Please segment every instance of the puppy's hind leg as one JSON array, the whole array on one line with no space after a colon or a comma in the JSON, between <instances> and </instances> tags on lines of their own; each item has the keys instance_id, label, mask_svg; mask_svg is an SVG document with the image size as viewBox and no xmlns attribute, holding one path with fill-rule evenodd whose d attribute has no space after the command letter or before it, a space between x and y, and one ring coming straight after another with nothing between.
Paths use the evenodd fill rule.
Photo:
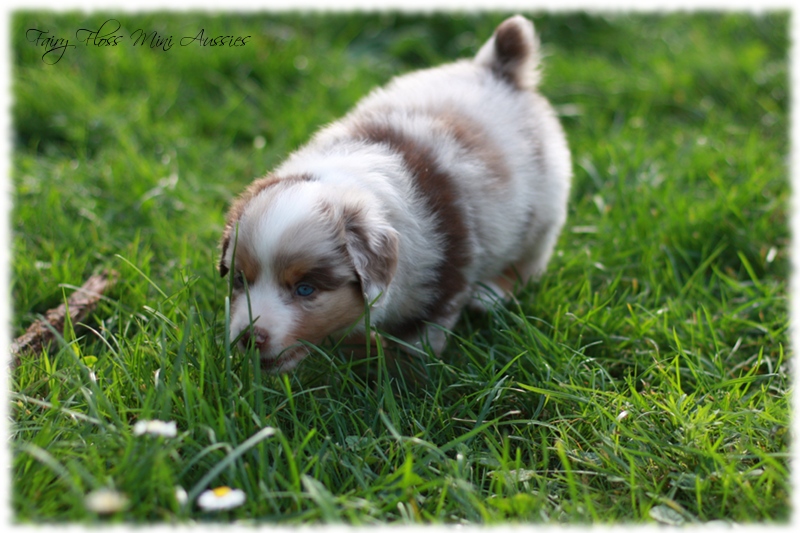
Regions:
<instances>
[{"instance_id":1,"label":"puppy's hind leg","mask_svg":"<svg viewBox=\"0 0 800 533\"><path fill-rule=\"evenodd\" d=\"M471 309L482 312L486 312L499 304L514 300L514 292L531 281L538 280L545 270L551 256L560 231L561 224L554 224L542 232L532 232L528 239L528 250L522 258L510 264L497 276L482 283L478 283L473 290L469 305Z\"/></svg>"},{"instance_id":2,"label":"puppy's hind leg","mask_svg":"<svg viewBox=\"0 0 800 533\"><path fill-rule=\"evenodd\" d=\"M530 261L517 261L506 267L501 274L491 279L475 284L468 305L470 309L480 312L486 312L498 305L502 305L514 299L515 287L524 286L530 276L526 273L531 269Z\"/></svg>"}]
</instances>

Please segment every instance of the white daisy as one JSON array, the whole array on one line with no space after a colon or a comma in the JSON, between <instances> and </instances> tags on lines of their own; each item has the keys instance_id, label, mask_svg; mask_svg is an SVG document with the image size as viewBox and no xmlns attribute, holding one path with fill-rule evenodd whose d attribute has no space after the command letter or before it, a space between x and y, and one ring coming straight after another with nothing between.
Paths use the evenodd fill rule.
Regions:
<instances>
[{"instance_id":1,"label":"white daisy","mask_svg":"<svg viewBox=\"0 0 800 533\"><path fill-rule=\"evenodd\" d=\"M181 506L185 505L188 500L188 495L186 491L182 487L178 486L175 489L175 496L177 503Z\"/></svg>"},{"instance_id":2,"label":"white daisy","mask_svg":"<svg viewBox=\"0 0 800 533\"><path fill-rule=\"evenodd\" d=\"M100 514L109 514L123 510L127 507L128 501L127 497L121 493L111 489L99 489L88 494L85 499L85 505L88 510Z\"/></svg>"},{"instance_id":3,"label":"white daisy","mask_svg":"<svg viewBox=\"0 0 800 533\"><path fill-rule=\"evenodd\" d=\"M214 511L230 509L242 505L246 499L246 495L242 490L236 489L232 489L226 486L222 486L214 489L203 492L198 498L197 502L198 506L207 511Z\"/></svg>"},{"instance_id":4,"label":"white daisy","mask_svg":"<svg viewBox=\"0 0 800 533\"><path fill-rule=\"evenodd\" d=\"M134 424L133 429L134 435L139 436L145 434L149 434L171 438L177 436L177 426L175 421L166 422L158 420L141 420Z\"/></svg>"}]
</instances>

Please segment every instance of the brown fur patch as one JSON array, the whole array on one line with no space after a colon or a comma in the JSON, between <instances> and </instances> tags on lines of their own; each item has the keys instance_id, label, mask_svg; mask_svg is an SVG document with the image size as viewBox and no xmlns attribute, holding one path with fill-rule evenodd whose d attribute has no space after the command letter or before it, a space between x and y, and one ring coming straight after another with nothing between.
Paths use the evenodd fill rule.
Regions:
<instances>
[{"instance_id":1,"label":"brown fur patch","mask_svg":"<svg viewBox=\"0 0 800 533\"><path fill-rule=\"evenodd\" d=\"M388 126L375 123L366 123L356 126L356 136L369 142L385 144L402 156L405 165L412 175L416 188L426 203L429 210L437 218L435 232L444 237L444 259L438 267L434 278L430 280L429 287L437 295L420 320L435 322L444 315L451 301L466 289L467 281L462 271L471 261L469 246L469 232L462 212L458 205L459 197L453 177L439 167L430 150L402 133ZM409 328L417 328L415 323Z\"/></svg>"},{"instance_id":2,"label":"brown fur patch","mask_svg":"<svg viewBox=\"0 0 800 533\"><path fill-rule=\"evenodd\" d=\"M242 272L248 284L253 285L260 275L261 266L258 260L252 255L247 247L243 246L239 243L236 256L234 260L234 268Z\"/></svg>"},{"instance_id":3,"label":"brown fur patch","mask_svg":"<svg viewBox=\"0 0 800 533\"><path fill-rule=\"evenodd\" d=\"M306 302L297 299L293 304L301 308L300 312L301 318L298 325L289 335L290 340L304 340L316 344L322 341L327 336L354 324L362 316L364 309L364 302L356 283L350 283L336 290L324 292L312 301Z\"/></svg>"},{"instance_id":4,"label":"brown fur patch","mask_svg":"<svg viewBox=\"0 0 800 533\"><path fill-rule=\"evenodd\" d=\"M283 286L290 288L290 289L300 282L306 272L310 269L310 265L304 262L292 262L286 267L277 271L278 283Z\"/></svg>"},{"instance_id":5,"label":"brown fur patch","mask_svg":"<svg viewBox=\"0 0 800 533\"><path fill-rule=\"evenodd\" d=\"M277 282L281 285L291 288L301 282L310 284L316 288L325 291L332 291L340 288L346 284L356 280L349 270L343 265L337 265L333 259L320 259L305 255L297 255L291 256L277 255L274 262Z\"/></svg>"},{"instance_id":6,"label":"brown fur patch","mask_svg":"<svg viewBox=\"0 0 800 533\"><path fill-rule=\"evenodd\" d=\"M445 134L450 133L461 146L469 153L480 159L486 165L489 179L500 184L507 184L510 180L510 173L501 151L483 128L473 120L455 111L447 111L437 115L444 127Z\"/></svg>"},{"instance_id":7,"label":"brown fur patch","mask_svg":"<svg viewBox=\"0 0 800 533\"><path fill-rule=\"evenodd\" d=\"M261 271L260 263L250 252L248 248L239 242L236 249L236 255L233 261L233 268L237 271L241 271L245 279L248 286L252 286L260 275ZM231 296L231 305L245 292L240 288L234 290Z\"/></svg>"},{"instance_id":8,"label":"brown fur patch","mask_svg":"<svg viewBox=\"0 0 800 533\"><path fill-rule=\"evenodd\" d=\"M321 264L309 270L301 277L299 281L311 284L313 286L322 290L329 291L336 290L348 283L355 282L355 278L349 275L344 275L336 271L335 267L325 264Z\"/></svg>"}]
</instances>

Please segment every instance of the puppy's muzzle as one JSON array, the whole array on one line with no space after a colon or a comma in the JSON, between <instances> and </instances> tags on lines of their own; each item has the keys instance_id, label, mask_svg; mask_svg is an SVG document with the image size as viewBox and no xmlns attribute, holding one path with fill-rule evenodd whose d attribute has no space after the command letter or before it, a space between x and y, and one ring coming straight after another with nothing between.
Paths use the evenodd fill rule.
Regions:
<instances>
[{"instance_id":1,"label":"puppy's muzzle","mask_svg":"<svg viewBox=\"0 0 800 533\"><path fill-rule=\"evenodd\" d=\"M260 327L255 326L251 327L248 327L243 333L240 340L240 345L244 348L248 348L251 344L256 347L259 351L263 352L265 348L269 345L270 337L268 332Z\"/></svg>"}]
</instances>

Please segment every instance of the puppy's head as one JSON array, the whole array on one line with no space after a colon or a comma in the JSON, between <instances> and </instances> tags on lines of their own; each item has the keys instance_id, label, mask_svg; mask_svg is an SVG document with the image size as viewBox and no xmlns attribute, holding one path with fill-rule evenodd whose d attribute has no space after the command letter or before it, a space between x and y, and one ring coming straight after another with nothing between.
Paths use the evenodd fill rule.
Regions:
<instances>
[{"instance_id":1,"label":"puppy's head","mask_svg":"<svg viewBox=\"0 0 800 533\"><path fill-rule=\"evenodd\" d=\"M327 186L307 176L280 178L269 177L256 181L231 207L222 241L222 254L219 267L221 276L232 275L231 338L241 337L242 347L252 344L259 350L263 366L275 373L292 370L308 353L308 348L299 341L318 343L328 336L352 326L363 315L365 302L373 303L389 286L397 266L398 243L397 233L383 219L371 198L354 191Z\"/></svg>"}]
</instances>

